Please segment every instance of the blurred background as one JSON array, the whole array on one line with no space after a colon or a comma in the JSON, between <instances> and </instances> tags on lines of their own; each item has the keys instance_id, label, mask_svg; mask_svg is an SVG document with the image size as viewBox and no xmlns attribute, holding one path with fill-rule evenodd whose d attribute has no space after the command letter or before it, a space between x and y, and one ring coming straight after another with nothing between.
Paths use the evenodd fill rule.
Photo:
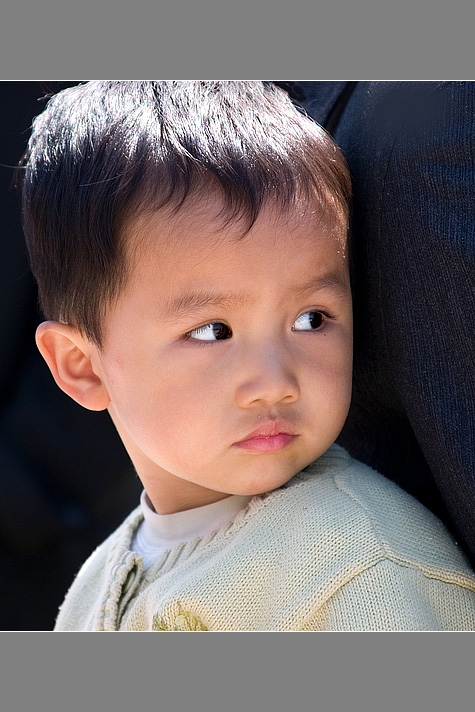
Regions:
<instances>
[{"instance_id":1,"label":"blurred background","mask_svg":"<svg viewBox=\"0 0 475 712\"><path fill-rule=\"evenodd\" d=\"M142 487L107 413L86 411L59 390L37 350L34 339L35 329L42 317L38 310L36 287L29 268L20 221L19 197L12 187L14 168L26 148L32 120L45 106L45 97L77 82L5 82L0 82L0 271L0 559L2 574L0 590L0 630L52 630L60 604L79 567L93 550L138 503Z\"/></svg>"}]
</instances>

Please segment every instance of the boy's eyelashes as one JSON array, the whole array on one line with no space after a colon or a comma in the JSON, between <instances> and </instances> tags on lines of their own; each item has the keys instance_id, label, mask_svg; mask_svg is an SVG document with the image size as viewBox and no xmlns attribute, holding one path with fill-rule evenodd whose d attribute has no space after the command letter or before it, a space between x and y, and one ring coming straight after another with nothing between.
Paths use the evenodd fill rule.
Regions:
<instances>
[{"instance_id":1,"label":"boy's eyelashes","mask_svg":"<svg viewBox=\"0 0 475 712\"><path fill-rule=\"evenodd\" d=\"M231 328L227 325L221 322L212 322L199 327L188 332L184 336L185 340L192 340L204 342L222 341L231 338L232 334Z\"/></svg>"},{"instance_id":2,"label":"boy's eyelashes","mask_svg":"<svg viewBox=\"0 0 475 712\"><path fill-rule=\"evenodd\" d=\"M231 327L223 322L216 321L205 324L187 332L183 335L182 339L186 341L191 341L205 344L230 339L233 334ZM321 330L324 326L326 322L335 318L330 313L319 310L310 310L301 314L292 325L292 331L297 332L312 332Z\"/></svg>"}]
</instances>

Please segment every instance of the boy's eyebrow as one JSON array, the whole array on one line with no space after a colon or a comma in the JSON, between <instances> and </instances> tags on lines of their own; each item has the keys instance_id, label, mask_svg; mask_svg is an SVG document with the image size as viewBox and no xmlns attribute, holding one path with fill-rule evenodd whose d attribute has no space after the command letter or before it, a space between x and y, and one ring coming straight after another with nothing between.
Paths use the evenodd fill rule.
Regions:
<instances>
[{"instance_id":1,"label":"boy's eyebrow","mask_svg":"<svg viewBox=\"0 0 475 712\"><path fill-rule=\"evenodd\" d=\"M351 294L349 279L345 278L344 274L339 269L322 275L317 275L311 279L306 284L295 286L292 291L303 296L304 296L308 293L317 292L325 289L334 291L345 297Z\"/></svg>"},{"instance_id":2,"label":"boy's eyebrow","mask_svg":"<svg viewBox=\"0 0 475 712\"><path fill-rule=\"evenodd\" d=\"M249 297L242 293L223 294L203 291L192 291L183 293L160 305L161 320L178 319L183 316L190 316L194 312L207 307L223 307L228 308L244 306L250 302ZM295 295L303 298L308 294L314 293L325 289L332 290L345 297L350 294L349 283L339 271L316 276L304 284L295 286L289 291L289 295Z\"/></svg>"},{"instance_id":3,"label":"boy's eyebrow","mask_svg":"<svg viewBox=\"0 0 475 712\"><path fill-rule=\"evenodd\" d=\"M199 310L209 306L214 307L233 307L245 305L248 300L244 294L232 294L228 295L208 292L186 292L162 304L160 308L162 319L177 319L184 315L188 316Z\"/></svg>"}]
</instances>

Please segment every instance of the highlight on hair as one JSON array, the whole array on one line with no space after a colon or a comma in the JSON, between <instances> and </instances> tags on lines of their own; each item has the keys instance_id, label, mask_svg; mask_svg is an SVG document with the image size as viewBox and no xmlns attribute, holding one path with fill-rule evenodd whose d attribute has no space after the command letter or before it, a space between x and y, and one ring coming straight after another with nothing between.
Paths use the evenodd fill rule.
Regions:
<instances>
[{"instance_id":1,"label":"highlight on hair","mask_svg":"<svg viewBox=\"0 0 475 712\"><path fill-rule=\"evenodd\" d=\"M286 94L268 81L94 81L61 91L50 99L44 111L35 119L28 148L21 164L22 218L32 269L38 283L40 304L46 317L74 325L93 342L101 345L101 323L106 307L115 301L127 279L126 247L120 231L126 219L167 206L178 211L188 197L208 189L219 190L228 219L244 219L250 229L263 206L271 202L284 211L303 204L320 213L332 230L346 235L350 195L350 181L345 159L327 133L292 103Z\"/></svg>"}]
</instances>

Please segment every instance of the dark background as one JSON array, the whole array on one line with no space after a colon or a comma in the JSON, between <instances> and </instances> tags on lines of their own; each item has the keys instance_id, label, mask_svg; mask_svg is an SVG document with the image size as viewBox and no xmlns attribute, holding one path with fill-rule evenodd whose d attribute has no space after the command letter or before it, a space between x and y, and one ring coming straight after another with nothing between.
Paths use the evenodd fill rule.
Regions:
<instances>
[{"instance_id":1,"label":"dark background","mask_svg":"<svg viewBox=\"0 0 475 712\"><path fill-rule=\"evenodd\" d=\"M77 82L14 82L0 82L0 373L0 627L4 630L51 630L60 604L79 567L92 551L138 503L141 485L107 413L87 412L59 390L37 350L34 340L35 329L42 317L38 309L36 287L29 269L20 220L19 195L12 188L14 169L26 147L33 117L41 112L45 104L44 97Z\"/></svg>"}]
</instances>

